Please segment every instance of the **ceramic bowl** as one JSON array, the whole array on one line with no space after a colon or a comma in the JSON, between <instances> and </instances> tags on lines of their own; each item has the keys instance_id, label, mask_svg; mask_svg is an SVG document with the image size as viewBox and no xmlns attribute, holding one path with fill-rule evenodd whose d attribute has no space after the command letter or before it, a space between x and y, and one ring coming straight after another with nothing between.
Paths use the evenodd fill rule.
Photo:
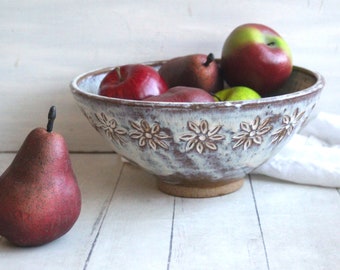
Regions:
<instances>
[{"instance_id":1,"label":"ceramic bowl","mask_svg":"<svg viewBox=\"0 0 340 270\"><path fill-rule=\"evenodd\" d=\"M178 103L137 101L103 97L98 95L98 88L102 78L113 68L107 68L91 71L77 76L71 83L71 90L74 97L81 110L90 123L111 145L114 151L133 163L139 166L157 178L159 190L172 195L186 197L210 197L226 194L237 190L242 186L245 176L278 152L300 128L311 113L316 104L324 85L324 81L321 75L300 67L294 67L289 79L276 96L263 98L258 100L231 102L197 103ZM163 61L147 63L157 69L165 62Z\"/></svg>"}]
</instances>

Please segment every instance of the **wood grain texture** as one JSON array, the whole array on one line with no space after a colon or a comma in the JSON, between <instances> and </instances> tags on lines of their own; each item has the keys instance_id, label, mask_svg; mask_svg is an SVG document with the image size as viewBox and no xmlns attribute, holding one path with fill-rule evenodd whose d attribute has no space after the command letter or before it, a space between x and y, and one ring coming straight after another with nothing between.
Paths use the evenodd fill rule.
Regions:
<instances>
[{"instance_id":1,"label":"wood grain texture","mask_svg":"<svg viewBox=\"0 0 340 270\"><path fill-rule=\"evenodd\" d=\"M294 64L318 71L325 76L327 84L319 105L319 109L339 113L338 101L340 97L338 89L340 78L338 70L340 66L339 44L340 36L340 19L337 0L319 1L228 1L219 0L207 3L206 1L92 1L83 1L77 0L70 2L52 0L47 3L43 1L21 1L15 0L2 2L0 12L0 88L1 94L0 117L0 137L4 139L0 146L0 151L13 151L17 150L27 132L37 126L45 126L47 110L53 104L57 106L58 114L55 129L65 136L72 151L107 151L112 150L87 122L76 106L69 89L69 83L78 74L101 67L163 59L194 53L213 53L218 57L221 53L222 44L227 36L236 26L248 22L257 22L266 24L277 30L290 44L294 58Z\"/></svg>"},{"instance_id":2,"label":"wood grain texture","mask_svg":"<svg viewBox=\"0 0 340 270\"><path fill-rule=\"evenodd\" d=\"M228 195L206 199L175 198L159 191L154 177L134 166L121 162L118 156L110 154L95 154L72 154L71 159L79 182L83 197L83 205L81 215L73 228L64 236L46 245L34 248L18 248L9 244L5 239L0 237L0 257L1 265L6 265L6 269L88 269L218 269L336 269L340 262L339 253L340 249L339 218L340 199L339 190L286 183L261 176L250 176L241 189ZM1 170L12 160L15 154L0 154Z\"/></svg>"},{"instance_id":3,"label":"wood grain texture","mask_svg":"<svg viewBox=\"0 0 340 270\"><path fill-rule=\"evenodd\" d=\"M90 125L77 107L69 90L69 83L78 74L101 67L163 59L194 53L213 53L219 57L224 39L236 26L248 22L257 22L266 24L277 30L289 43L293 52L294 64L320 72L326 79L326 85L317 109L339 114L340 57L339 53L340 31L339 5L337 0L289 1L208 1L138 1L134 0L118 1L13 0L0 3L0 172L7 168L29 131L38 126L46 127L48 110L51 105L57 106L57 117L54 130L64 135L71 151L72 163L81 188L83 205L81 215L73 228L61 238L44 246L26 249L13 247L0 235L0 268L13 269L169 269L271 269L337 269L340 264L340 190L292 184L261 176L250 176L240 190L225 196L207 199L193 199L175 198L158 191L155 177L135 167L121 162L120 157L110 153L111 148Z\"/></svg>"},{"instance_id":4,"label":"wood grain texture","mask_svg":"<svg viewBox=\"0 0 340 270\"><path fill-rule=\"evenodd\" d=\"M277 182L265 177L253 176L254 194L256 199L263 235L267 250L270 269L307 269L306 264L311 269L337 269L340 262L339 252L340 248L340 222L339 215L334 213L340 213L340 197L336 189L291 184L287 185L282 182Z\"/></svg>"}]
</instances>

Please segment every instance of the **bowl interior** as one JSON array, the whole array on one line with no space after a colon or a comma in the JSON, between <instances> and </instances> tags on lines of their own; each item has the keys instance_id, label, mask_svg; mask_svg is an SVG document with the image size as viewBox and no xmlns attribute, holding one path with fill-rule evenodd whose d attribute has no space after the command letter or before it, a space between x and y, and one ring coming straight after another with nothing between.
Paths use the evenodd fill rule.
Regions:
<instances>
[{"instance_id":1,"label":"bowl interior","mask_svg":"<svg viewBox=\"0 0 340 270\"><path fill-rule=\"evenodd\" d=\"M264 101L266 102L276 98L285 99L284 95L291 94L297 94L297 93L301 95L305 94L305 91L313 91L317 88L319 88L318 84L324 84L324 80L320 74L310 71L301 67L294 66L292 73L290 77L282 87L276 91L269 97L265 97L261 99L256 101L256 103ZM72 83L72 88L84 93L97 96L97 98L100 98L112 100L119 100L121 99L109 98L103 97L98 95L99 86L102 80L108 72L112 70L115 67L110 67L102 69L97 70L78 76ZM163 61L158 61L153 63L149 63L149 65L154 67L157 71L158 70ZM255 101L245 101L240 101L232 102L233 104L238 103L251 103ZM132 101L130 102L145 103L149 103L144 101ZM173 103L172 104L181 106L185 103ZM161 101L156 103L162 103ZM153 105L155 104L153 101Z\"/></svg>"}]
</instances>

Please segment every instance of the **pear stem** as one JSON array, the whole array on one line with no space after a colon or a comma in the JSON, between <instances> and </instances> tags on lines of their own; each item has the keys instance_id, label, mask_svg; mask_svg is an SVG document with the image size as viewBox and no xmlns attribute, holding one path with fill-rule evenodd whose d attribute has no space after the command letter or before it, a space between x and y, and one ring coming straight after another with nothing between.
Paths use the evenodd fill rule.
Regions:
<instances>
[{"instance_id":1,"label":"pear stem","mask_svg":"<svg viewBox=\"0 0 340 270\"><path fill-rule=\"evenodd\" d=\"M51 106L48 114L47 133L48 132L52 132L53 128L54 121L56 118L56 108L55 106Z\"/></svg>"},{"instance_id":2,"label":"pear stem","mask_svg":"<svg viewBox=\"0 0 340 270\"><path fill-rule=\"evenodd\" d=\"M214 97L219 101L222 101L217 95L213 94L210 95Z\"/></svg>"},{"instance_id":3,"label":"pear stem","mask_svg":"<svg viewBox=\"0 0 340 270\"><path fill-rule=\"evenodd\" d=\"M210 63L214 61L215 59L214 55L212 54L214 53L212 53L208 54L205 64L204 62L203 65L207 67L208 67Z\"/></svg>"}]
</instances>

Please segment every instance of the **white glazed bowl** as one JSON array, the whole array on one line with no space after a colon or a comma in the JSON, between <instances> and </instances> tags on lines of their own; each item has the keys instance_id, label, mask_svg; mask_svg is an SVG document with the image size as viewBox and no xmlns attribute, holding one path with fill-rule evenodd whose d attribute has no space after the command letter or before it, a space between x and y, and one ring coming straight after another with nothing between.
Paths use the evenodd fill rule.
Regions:
<instances>
[{"instance_id":1,"label":"white glazed bowl","mask_svg":"<svg viewBox=\"0 0 340 270\"><path fill-rule=\"evenodd\" d=\"M114 150L128 160L156 176L159 188L163 192L177 196L192 197L208 197L222 195L239 189L242 185L245 176L278 152L301 126L306 120L315 106L324 85L324 80L320 74L298 67L294 67L292 74L287 83L279 90L280 95L264 98L257 100L234 102L190 103L150 102L118 99L105 97L97 95L99 85L102 79L112 68L106 68L85 73L76 77L71 84L71 91L79 107L90 123L111 145ZM164 61L147 63L157 69Z\"/></svg>"}]
</instances>

